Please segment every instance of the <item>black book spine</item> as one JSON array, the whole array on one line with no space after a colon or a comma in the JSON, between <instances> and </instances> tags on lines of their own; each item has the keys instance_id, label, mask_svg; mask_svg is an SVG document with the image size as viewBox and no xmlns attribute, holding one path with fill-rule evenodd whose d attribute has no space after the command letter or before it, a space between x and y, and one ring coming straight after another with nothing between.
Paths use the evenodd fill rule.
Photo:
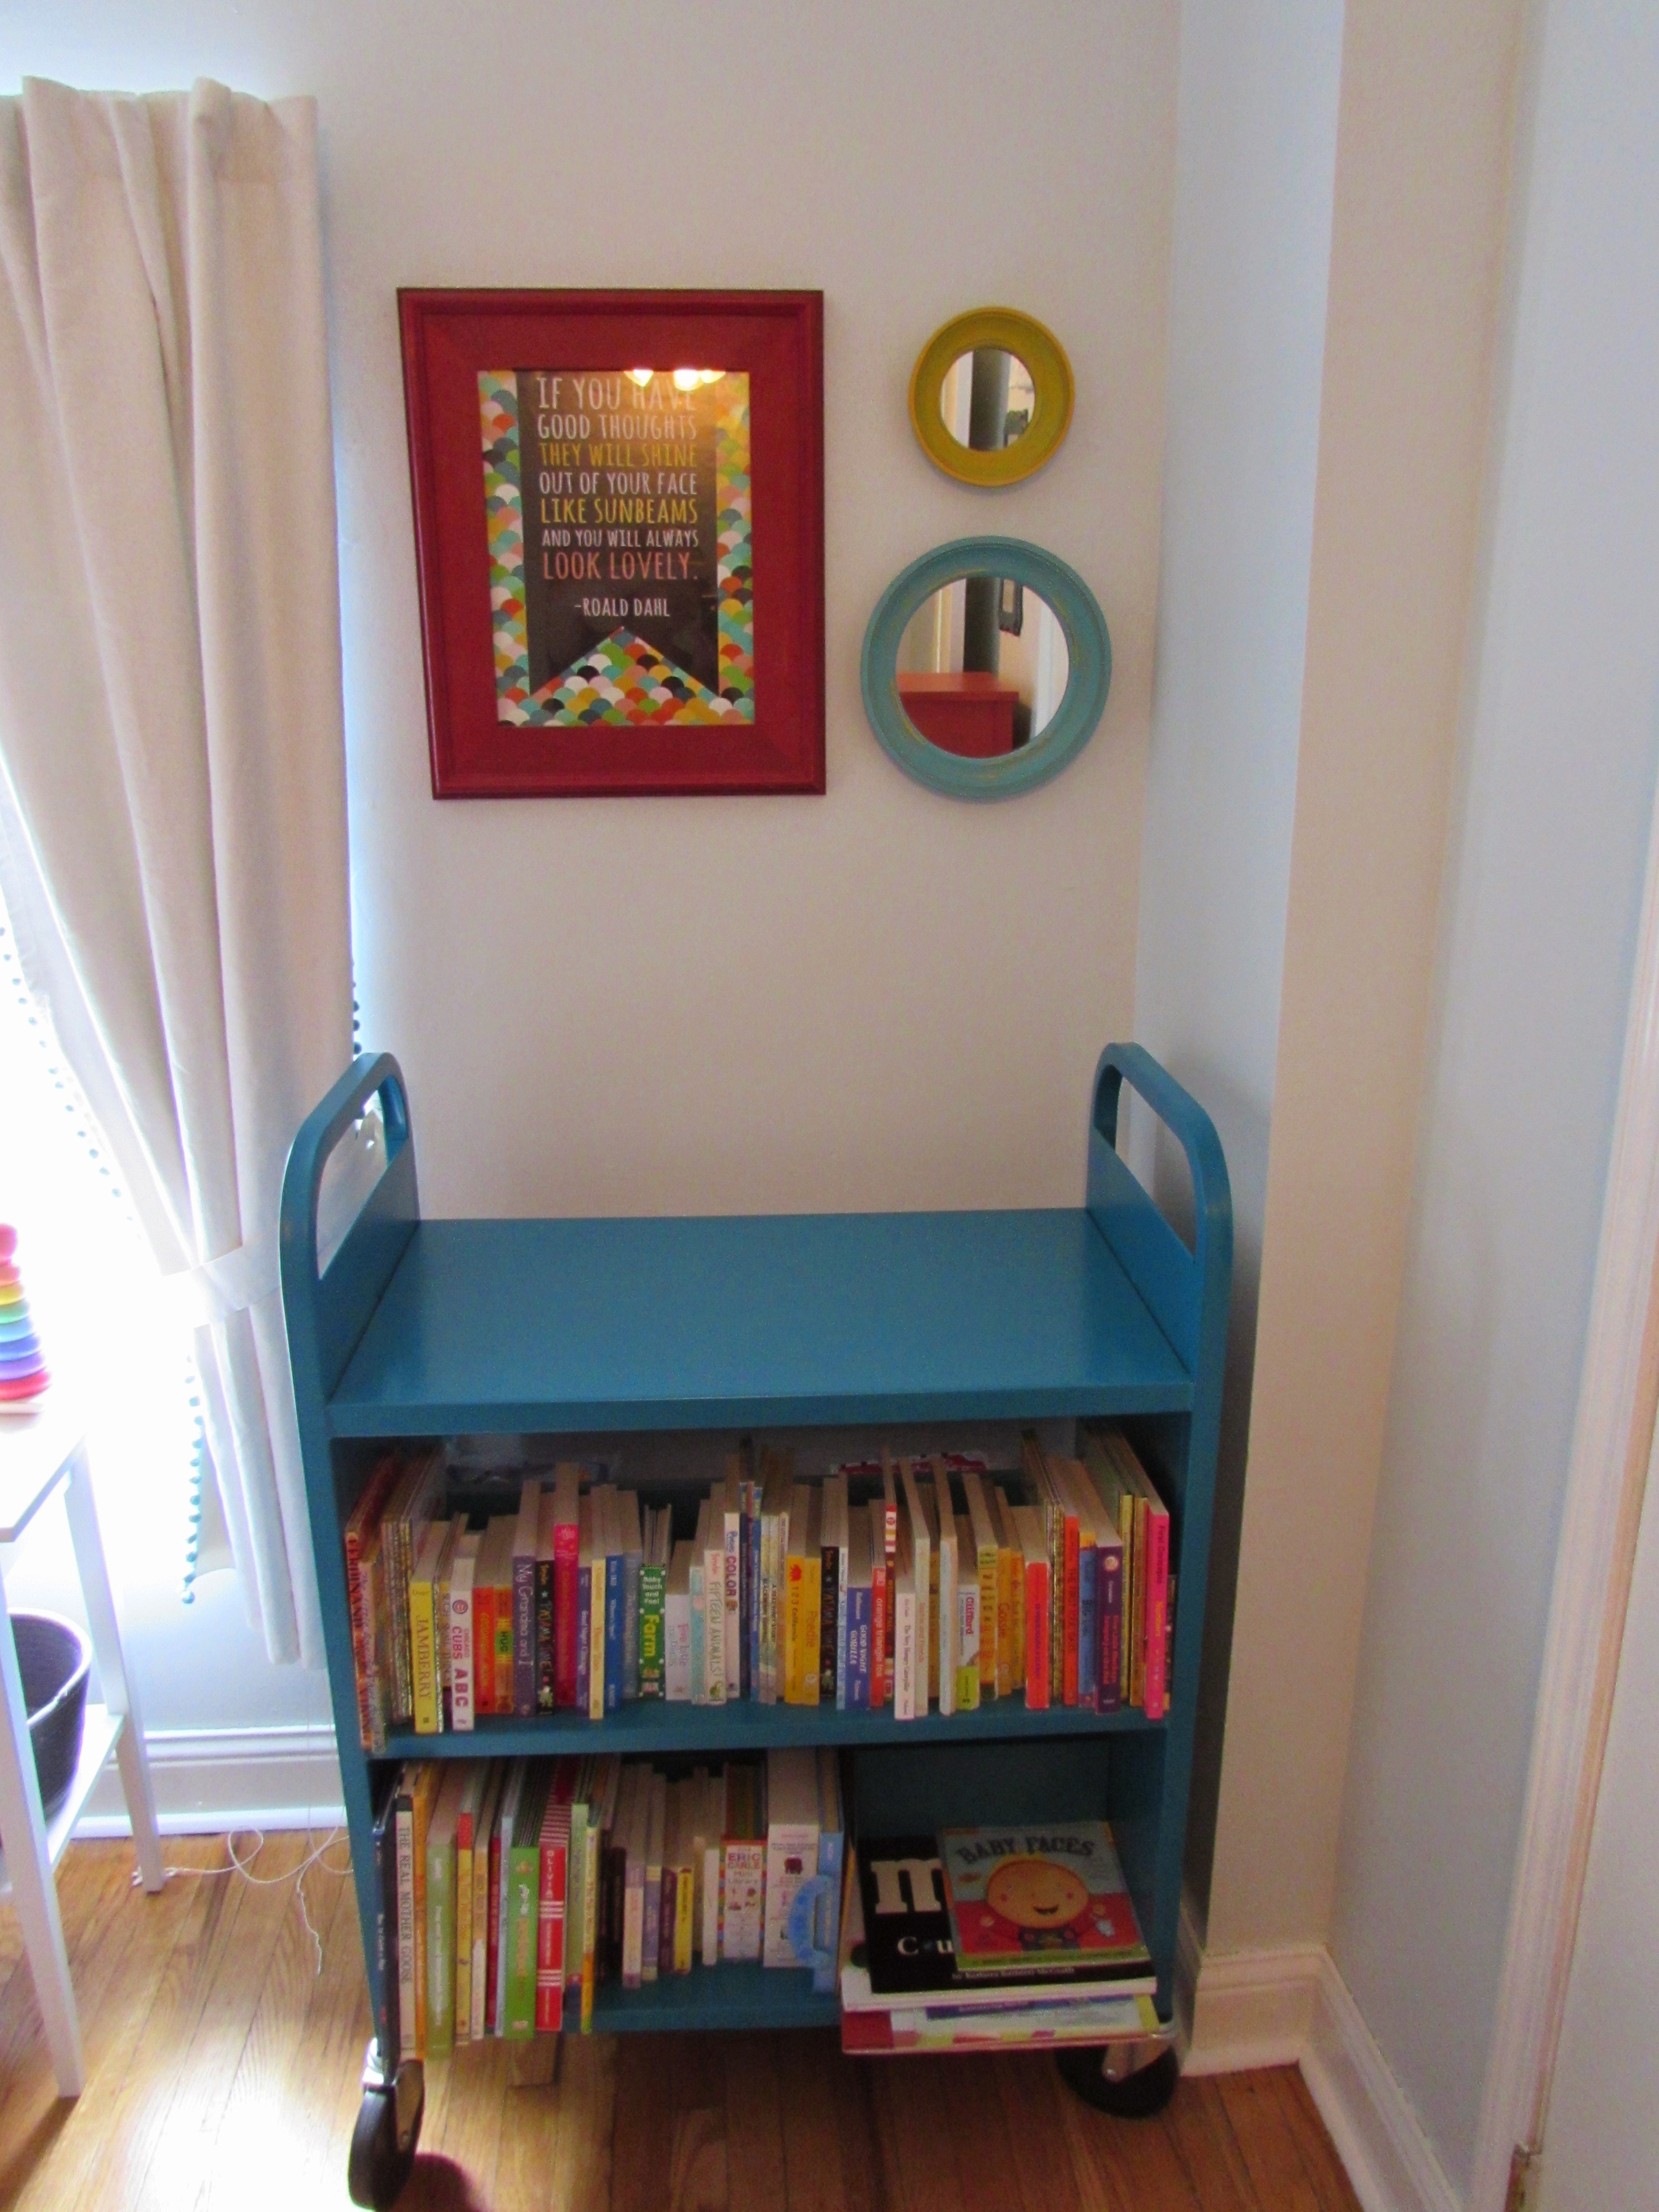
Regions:
<instances>
[{"instance_id":1,"label":"black book spine","mask_svg":"<svg viewBox=\"0 0 1659 2212\"><path fill-rule=\"evenodd\" d=\"M398 2066L400 2045L396 1812L397 1784L395 1775L388 1784L385 1802L374 1822L373 1835L376 1875L375 1947L379 1967L376 1992L375 2028L381 2063L391 2070Z\"/></svg>"},{"instance_id":2,"label":"black book spine","mask_svg":"<svg viewBox=\"0 0 1659 2212\"><path fill-rule=\"evenodd\" d=\"M555 1708L556 1668L556 1647L554 1626L554 1564L551 1559L538 1559L536 1565L536 1704L538 1711L551 1712Z\"/></svg>"}]
</instances>

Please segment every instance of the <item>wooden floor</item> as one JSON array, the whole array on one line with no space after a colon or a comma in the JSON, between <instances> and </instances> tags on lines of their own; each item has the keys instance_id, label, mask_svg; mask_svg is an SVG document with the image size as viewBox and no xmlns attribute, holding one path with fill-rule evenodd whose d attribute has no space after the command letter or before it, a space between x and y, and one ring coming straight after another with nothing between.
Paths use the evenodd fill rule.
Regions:
<instances>
[{"instance_id":1,"label":"wooden floor","mask_svg":"<svg viewBox=\"0 0 1659 2212\"><path fill-rule=\"evenodd\" d=\"M486 2043L429 2069L422 2154L398 2212L838 2212L841 2207L947 2212L1357 2212L1357 2203L1298 2074L1291 2069L1183 2082L1166 2114L1150 2123L1111 2122L1077 2101L1040 2056L847 2062L830 2035L564 2038L553 2082L513 2087L504 2046ZM0 1912L0 2206L103 2212L330 2212L348 2203L343 2179L368 2019L350 1881L319 1863L304 1877L322 1964L295 1900L301 1839L279 1837L255 1861L264 1887L228 1872L222 1841L169 1839L169 1863L192 1867L151 1899L132 1887L127 1844L76 1844L58 1881L87 2051L89 2084L77 2103L58 2101L12 1916Z\"/></svg>"}]
</instances>

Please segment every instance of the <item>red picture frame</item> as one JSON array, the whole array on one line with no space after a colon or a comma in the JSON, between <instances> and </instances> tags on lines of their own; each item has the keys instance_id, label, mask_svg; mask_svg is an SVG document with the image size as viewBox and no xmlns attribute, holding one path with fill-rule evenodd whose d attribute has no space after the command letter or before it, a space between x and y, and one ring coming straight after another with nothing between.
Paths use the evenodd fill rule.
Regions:
<instances>
[{"instance_id":1,"label":"red picture frame","mask_svg":"<svg viewBox=\"0 0 1659 2212\"><path fill-rule=\"evenodd\" d=\"M822 293L401 289L399 307L434 797L599 796L824 792Z\"/></svg>"}]
</instances>

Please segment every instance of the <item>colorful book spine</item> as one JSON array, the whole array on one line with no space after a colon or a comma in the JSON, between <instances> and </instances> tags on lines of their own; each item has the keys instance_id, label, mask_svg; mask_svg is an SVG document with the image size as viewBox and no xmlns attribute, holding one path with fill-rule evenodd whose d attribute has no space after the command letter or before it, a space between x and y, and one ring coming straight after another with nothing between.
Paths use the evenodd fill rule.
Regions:
<instances>
[{"instance_id":1,"label":"colorful book spine","mask_svg":"<svg viewBox=\"0 0 1659 2212\"><path fill-rule=\"evenodd\" d=\"M622 1632L620 1697L623 1701L636 1701L641 1695L640 1662L641 1578L643 1562L639 1503L636 1494L627 1492L618 1499L623 1510L621 1519Z\"/></svg>"},{"instance_id":2,"label":"colorful book spine","mask_svg":"<svg viewBox=\"0 0 1659 2212\"><path fill-rule=\"evenodd\" d=\"M1123 1625L1123 1553L1121 1540L1109 1538L1097 1547L1097 1608L1100 1643L1097 1681L1097 1710L1105 1713L1121 1709Z\"/></svg>"},{"instance_id":3,"label":"colorful book spine","mask_svg":"<svg viewBox=\"0 0 1659 2212\"><path fill-rule=\"evenodd\" d=\"M471 1531L460 1539L451 1563L449 1616L451 1693L450 1705L452 1729L463 1732L473 1730L475 1713L473 1590L480 1536Z\"/></svg>"},{"instance_id":4,"label":"colorful book spine","mask_svg":"<svg viewBox=\"0 0 1659 2212\"><path fill-rule=\"evenodd\" d=\"M540 1484L532 1480L523 1484L512 1556L512 1710L517 1717L530 1717L536 1711L535 1617L536 1561L539 1532Z\"/></svg>"},{"instance_id":5,"label":"colorful book spine","mask_svg":"<svg viewBox=\"0 0 1659 2212\"><path fill-rule=\"evenodd\" d=\"M614 1512L605 1565L603 1699L599 1717L617 1712L623 1698L625 1662L625 1591L624 1556L617 1547Z\"/></svg>"},{"instance_id":6,"label":"colorful book spine","mask_svg":"<svg viewBox=\"0 0 1659 2212\"><path fill-rule=\"evenodd\" d=\"M507 1905L501 1939L505 1961L502 1976L506 1995L502 2034L508 2039L532 2038L536 2026L537 1966L540 1893L540 1836L548 1784L545 1768L532 1766L514 1826L512 1842L507 1852Z\"/></svg>"},{"instance_id":7,"label":"colorful book spine","mask_svg":"<svg viewBox=\"0 0 1659 2212\"><path fill-rule=\"evenodd\" d=\"M555 1696L557 1709L568 1709L576 1706L577 1638L578 1611L577 1595L580 1534L580 1473L574 1467L561 1466L555 1474L554 1571Z\"/></svg>"},{"instance_id":8,"label":"colorful book spine","mask_svg":"<svg viewBox=\"0 0 1659 2212\"><path fill-rule=\"evenodd\" d=\"M643 1699L662 1699L665 1693L665 1638L667 1569L663 1562L641 1560L639 1587L640 1643L637 1694Z\"/></svg>"},{"instance_id":9,"label":"colorful book spine","mask_svg":"<svg viewBox=\"0 0 1659 2212\"><path fill-rule=\"evenodd\" d=\"M554 1514L556 1501L550 1492L541 1497L534 1587L534 1637L535 1709L539 1714L555 1711L556 1702L556 1579Z\"/></svg>"},{"instance_id":10,"label":"colorful book spine","mask_svg":"<svg viewBox=\"0 0 1659 2212\"><path fill-rule=\"evenodd\" d=\"M724 1611L722 1644L725 1698L728 1702L742 1695L742 1589L744 1530L740 1477L729 1474L721 1497Z\"/></svg>"},{"instance_id":11,"label":"colorful book spine","mask_svg":"<svg viewBox=\"0 0 1659 2212\"><path fill-rule=\"evenodd\" d=\"M438 1625L434 1618L436 1572L442 1537L441 1524L434 1522L422 1534L421 1553L409 1583L409 1627L413 1689L413 1725L416 1734L438 1734L442 1725L437 1643Z\"/></svg>"},{"instance_id":12,"label":"colorful book spine","mask_svg":"<svg viewBox=\"0 0 1659 2212\"><path fill-rule=\"evenodd\" d=\"M1147 1562L1146 1692L1146 1711L1148 1719L1164 1719L1167 1712L1167 1614L1169 1573L1169 1516L1158 1500L1148 1500L1146 1517Z\"/></svg>"},{"instance_id":13,"label":"colorful book spine","mask_svg":"<svg viewBox=\"0 0 1659 2212\"><path fill-rule=\"evenodd\" d=\"M365 1751L375 1748L369 1706L372 1673L370 1623L361 1569L364 1547L372 1540L378 1545L378 1521L403 1467L396 1453L389 1453L377 1464L346 1524L343 1534L349 1609L353 1645L361 1741Z\"/></svg>"},{"instance_id":14,"label":"colorful book spine","mask_svg":"<svg viewBox=\"0 0 1659 2212\"><path fill-rule=\"evenodd\" d=\"M592 1535L588 1578L586 1681L587 1690L586 1710L590 1720L604 1719L605 1706L605 1607L611 1534L608 1498L599 1490L592 1496Z\"/></svg>"},{"instance_id":15,"label":"colorful book spine","mask_svg":"<svg viewBox=\"0 0 1659 2212\"><path fill-rule=\"evenodd\" d=\"M562 2027L565 1943L565 1918L572 1808L568 1796L556 1796L545 1812L539 1838L534 2025L538 2033L558 2033Z\"/></svg>"},{"instance_id":16,"label":"colorful book spine","mask_svg":"<svg viewBox=\"0 0 1659 2212\"><path fill-rule=\"evenodd\" d=\"M872 1656L874 1651L872 1584L854 1584L848 1591L845 1657L842 1686L845 1698L838 1694L838 1705L849 1711L866 1711L872 1709Z\"/></svg>"},{"instance_id":17,"label":"colorful book spine","mask_svg":"<svg viewBox=\"0 0 1659 2212\"><path fill-rule=\"evenodd\" d=\"M1099 1649L1098 1612L1098 1553L1093 1540L1084 1540L1080 1528L1078 1559L1078 1629L1075 1667L1078 1705L1085 1710L1097 1711Z\"/></svg>"}]
</instances>

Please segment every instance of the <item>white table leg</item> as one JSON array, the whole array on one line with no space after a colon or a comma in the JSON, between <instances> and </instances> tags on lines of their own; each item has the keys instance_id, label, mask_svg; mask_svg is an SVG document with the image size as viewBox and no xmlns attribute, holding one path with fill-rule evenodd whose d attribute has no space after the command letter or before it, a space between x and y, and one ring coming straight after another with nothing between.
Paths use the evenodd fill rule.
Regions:
<instances>
[{"instance_id":1,"label":"white table leg","mask_svg":"<svg viewBox=\"0 0 1659 2212\"><path fill-rule=\"evenodd\" d=\"M0 1698L3 1698L3 1727L0 1727L0 1836L3 1837L7 1867L61 2096L77 2096L84 2086L85 2075L79 2029L31 1743L20 1670L3 1585L0 1583Z\"/></svg>"},{"instance_id":2,"label":"white table leg","mask_svg":"<svg viewBox=\"0 0 1659 2212\"><path fill-rule=\"evenodd\" d=\"M143 1886L151 1894L161 1891L166 1880L141 1720L126 1674L112 1595L107 1576L83 1442L71 1461L65 1492L65 1508L105 1702L110 1711L126 1717L116 1750Z\"/></svg>"}]
</instances>

